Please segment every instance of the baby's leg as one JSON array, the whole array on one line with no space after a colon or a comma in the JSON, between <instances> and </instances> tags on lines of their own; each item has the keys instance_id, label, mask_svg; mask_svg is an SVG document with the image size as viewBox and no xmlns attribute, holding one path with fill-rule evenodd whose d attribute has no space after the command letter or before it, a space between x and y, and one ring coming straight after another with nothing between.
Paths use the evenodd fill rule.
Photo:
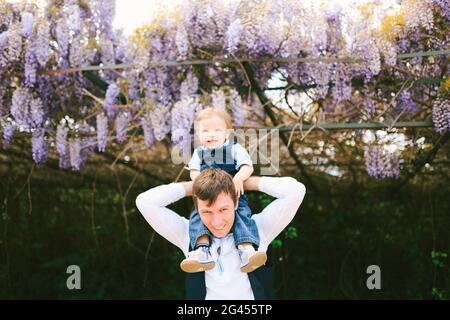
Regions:
<instances>
[{"instance_id":1,"label":"baby's leg","mask_svg":"<svg viewBox=\"0 0 450 320\"><path fill-rule=\"evenodd\" d=\"M209 236L210 234L208 229L204 226L195 207L191 214L189 222L190 250L187 257L179 264L182 270L189 273L206 271L214 268L215 264L209 250L210 240Z\"/></svg>"},{"instance_id":2,"label":"baby's leg","mask_svg":"<svg viewBox=\"0 0 450 320\"><path fill-rule=\"evenodd\" d=\"M267 259L267 254L264 252L254 250L259 247L260 241L258 230L255 221L251 217L251 213L246 196L240 196L238 208L236 211L235 222L233 226L233 232L236 244L240 253L241 263L240 270L243 272L252 272L266 263Z\"/></svg>"},{"instance_id":3,"label":"baby's leg","mask_svg":"<svg viewBox=\"0 0 450 320\"><path fill-rule=\"evenodd\" d=\"M239 203L236 211L235 220L233 227L233 233L236 245L253 245L257 249L260 243L259 233L255 221L251 217L251 210L248 204L247 197L243 194L239 199Z\"/></svg>"}]
</instances>

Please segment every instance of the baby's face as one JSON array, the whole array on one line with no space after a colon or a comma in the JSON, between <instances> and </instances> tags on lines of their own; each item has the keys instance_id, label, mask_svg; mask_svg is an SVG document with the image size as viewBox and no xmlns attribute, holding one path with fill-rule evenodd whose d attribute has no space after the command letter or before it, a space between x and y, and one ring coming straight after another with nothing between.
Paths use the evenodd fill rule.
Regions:
<instances>
[{"instance_id":1,"label":"baby's face","mask_svg":"<svg viewBox=\"0 0 450 320\"><path fill-rule=\"evenodd\" d=\"M215 148L221 146L225 141L228 137L229 131L227 128L226 122L219 116L212 116L202 120L197 123L198 127L199 133L198 133L200 141L203 147L211 148Z\"/></svg>"}]
</instances>

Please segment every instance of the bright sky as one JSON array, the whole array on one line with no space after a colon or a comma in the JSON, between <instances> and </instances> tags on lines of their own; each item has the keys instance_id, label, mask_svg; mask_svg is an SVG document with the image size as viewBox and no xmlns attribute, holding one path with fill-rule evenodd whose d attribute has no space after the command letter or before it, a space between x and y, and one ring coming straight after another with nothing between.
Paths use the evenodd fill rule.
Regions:
<instances>
[{"instance_id":1,"label":"bright sky","mask_svg":"<svg viewBox=\"0 0 450 320\"><path fill-rule=\"evenodd\" d=\"M126 34L130 34L133 30L145 23L151 19L155 13L155 8L157 4L161 4L162 1L148 0L116 0L116 17L114 21L113 25L118 28L123 28ZM181 0L164 0L164 6L174 6L181 2Z\"/></svg>"},{"instance_id":2,"label":"bright sky","mask_svg":"<svg viewBox=\"0 0 450 320\"><path fill-rule=\"evenodd\" d=\"M155 13L157 5L168 8L179 5L184 0L116 0L116 16L113 25L118 28L123 28L126 34L130 34L135 29L150 20ZM381 2L383 10L384 10L399 2L399 0L301 0L305 3L311 3L312 6L316 6L320 2L326 2L329 6L338 5L348 9L354 8L359 4L369 2ZM32 0L43 6L48 1L44 0ZM211 0L214 1L232 2L236 0ZM8 2L19 2L23 0L5 0Z\"/></svg>"},{"instance_id":3,"label":"bright sky","mask_svg":"<svg viewBox=\"0 0 450 320\"><path fill-rule=\"evenodd\" d=\"M165 7L169 7L176 6L183 2L183 0L116 0L116 18L114 22L114 27L123 28L126 34L130 34L133 30L151 19L155 12L155 8L157 5L161 5ZM369 2L381 2L383 10L385 10L398 2L398 0L322 0L301 0L305 3L311 3L312 6L316 5L321 1L327 2L330 6L337 5L341 6L350 10L359 4ZM212 0L217 1L229 2L235 0Z\"/></svg>"}]
</instances>

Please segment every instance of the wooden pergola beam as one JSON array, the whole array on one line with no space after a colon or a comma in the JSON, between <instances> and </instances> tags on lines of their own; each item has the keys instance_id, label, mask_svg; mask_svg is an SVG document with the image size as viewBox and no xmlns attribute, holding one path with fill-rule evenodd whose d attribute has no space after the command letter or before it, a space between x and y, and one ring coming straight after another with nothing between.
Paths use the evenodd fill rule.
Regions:
<instances>
[{"instance_id":1,"label":"wooden pergola beam","mask_svg":"<svg viewBox=\"0 0 450 320\"><path fill-rule=\"evenodd\" d=\"M401 121L390 124L386 123L378 122L372 122L358 123L354 122L346 123L329 123L313 125L311 124L294 124L284 125L273 127L275 126L269 127L271 126L260 128L263 129L269 130L276 129L282 131L293 131L310 130L308 129L315 130L323 129L327 130L366 129L373 129L371 130L380 129L405 128L431 128L435 126L431 120L426 120L424 121L409 121L405 122Z\"/></svg>"}]
</instances>

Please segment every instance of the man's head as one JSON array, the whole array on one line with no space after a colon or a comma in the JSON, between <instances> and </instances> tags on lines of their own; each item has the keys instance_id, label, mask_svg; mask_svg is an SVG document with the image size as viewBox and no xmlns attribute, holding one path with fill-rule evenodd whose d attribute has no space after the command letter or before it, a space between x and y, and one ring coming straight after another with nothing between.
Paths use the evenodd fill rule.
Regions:
<instances>
[{"instance_id":1,"label":"man's head","mask_svg":"<svg viewBox=\"0 0 450 320\"><path fill-rule=\"evenodd\" d=\"M196 130L202 146L210 148L216 148L223 144L228 137L232 128L232 121L230 115L221 109L209 107L199 112L196 118Z\"/></svg>"},{"instance_id":2,"label":"man's head","mask_svg":"<svg viewBox=\"0 0 450 320\"><path fill-rule=\"evenodd\" d=\"M215 237L224 237L229 233L233 225L235 217L235 210L237 206L237 200L235 192L235 188L231 176L223 170L210 168L203 170L199 176L195 180L193 186L193 196L194 202L203 223Z\"/></svg>"}]
</instances>

